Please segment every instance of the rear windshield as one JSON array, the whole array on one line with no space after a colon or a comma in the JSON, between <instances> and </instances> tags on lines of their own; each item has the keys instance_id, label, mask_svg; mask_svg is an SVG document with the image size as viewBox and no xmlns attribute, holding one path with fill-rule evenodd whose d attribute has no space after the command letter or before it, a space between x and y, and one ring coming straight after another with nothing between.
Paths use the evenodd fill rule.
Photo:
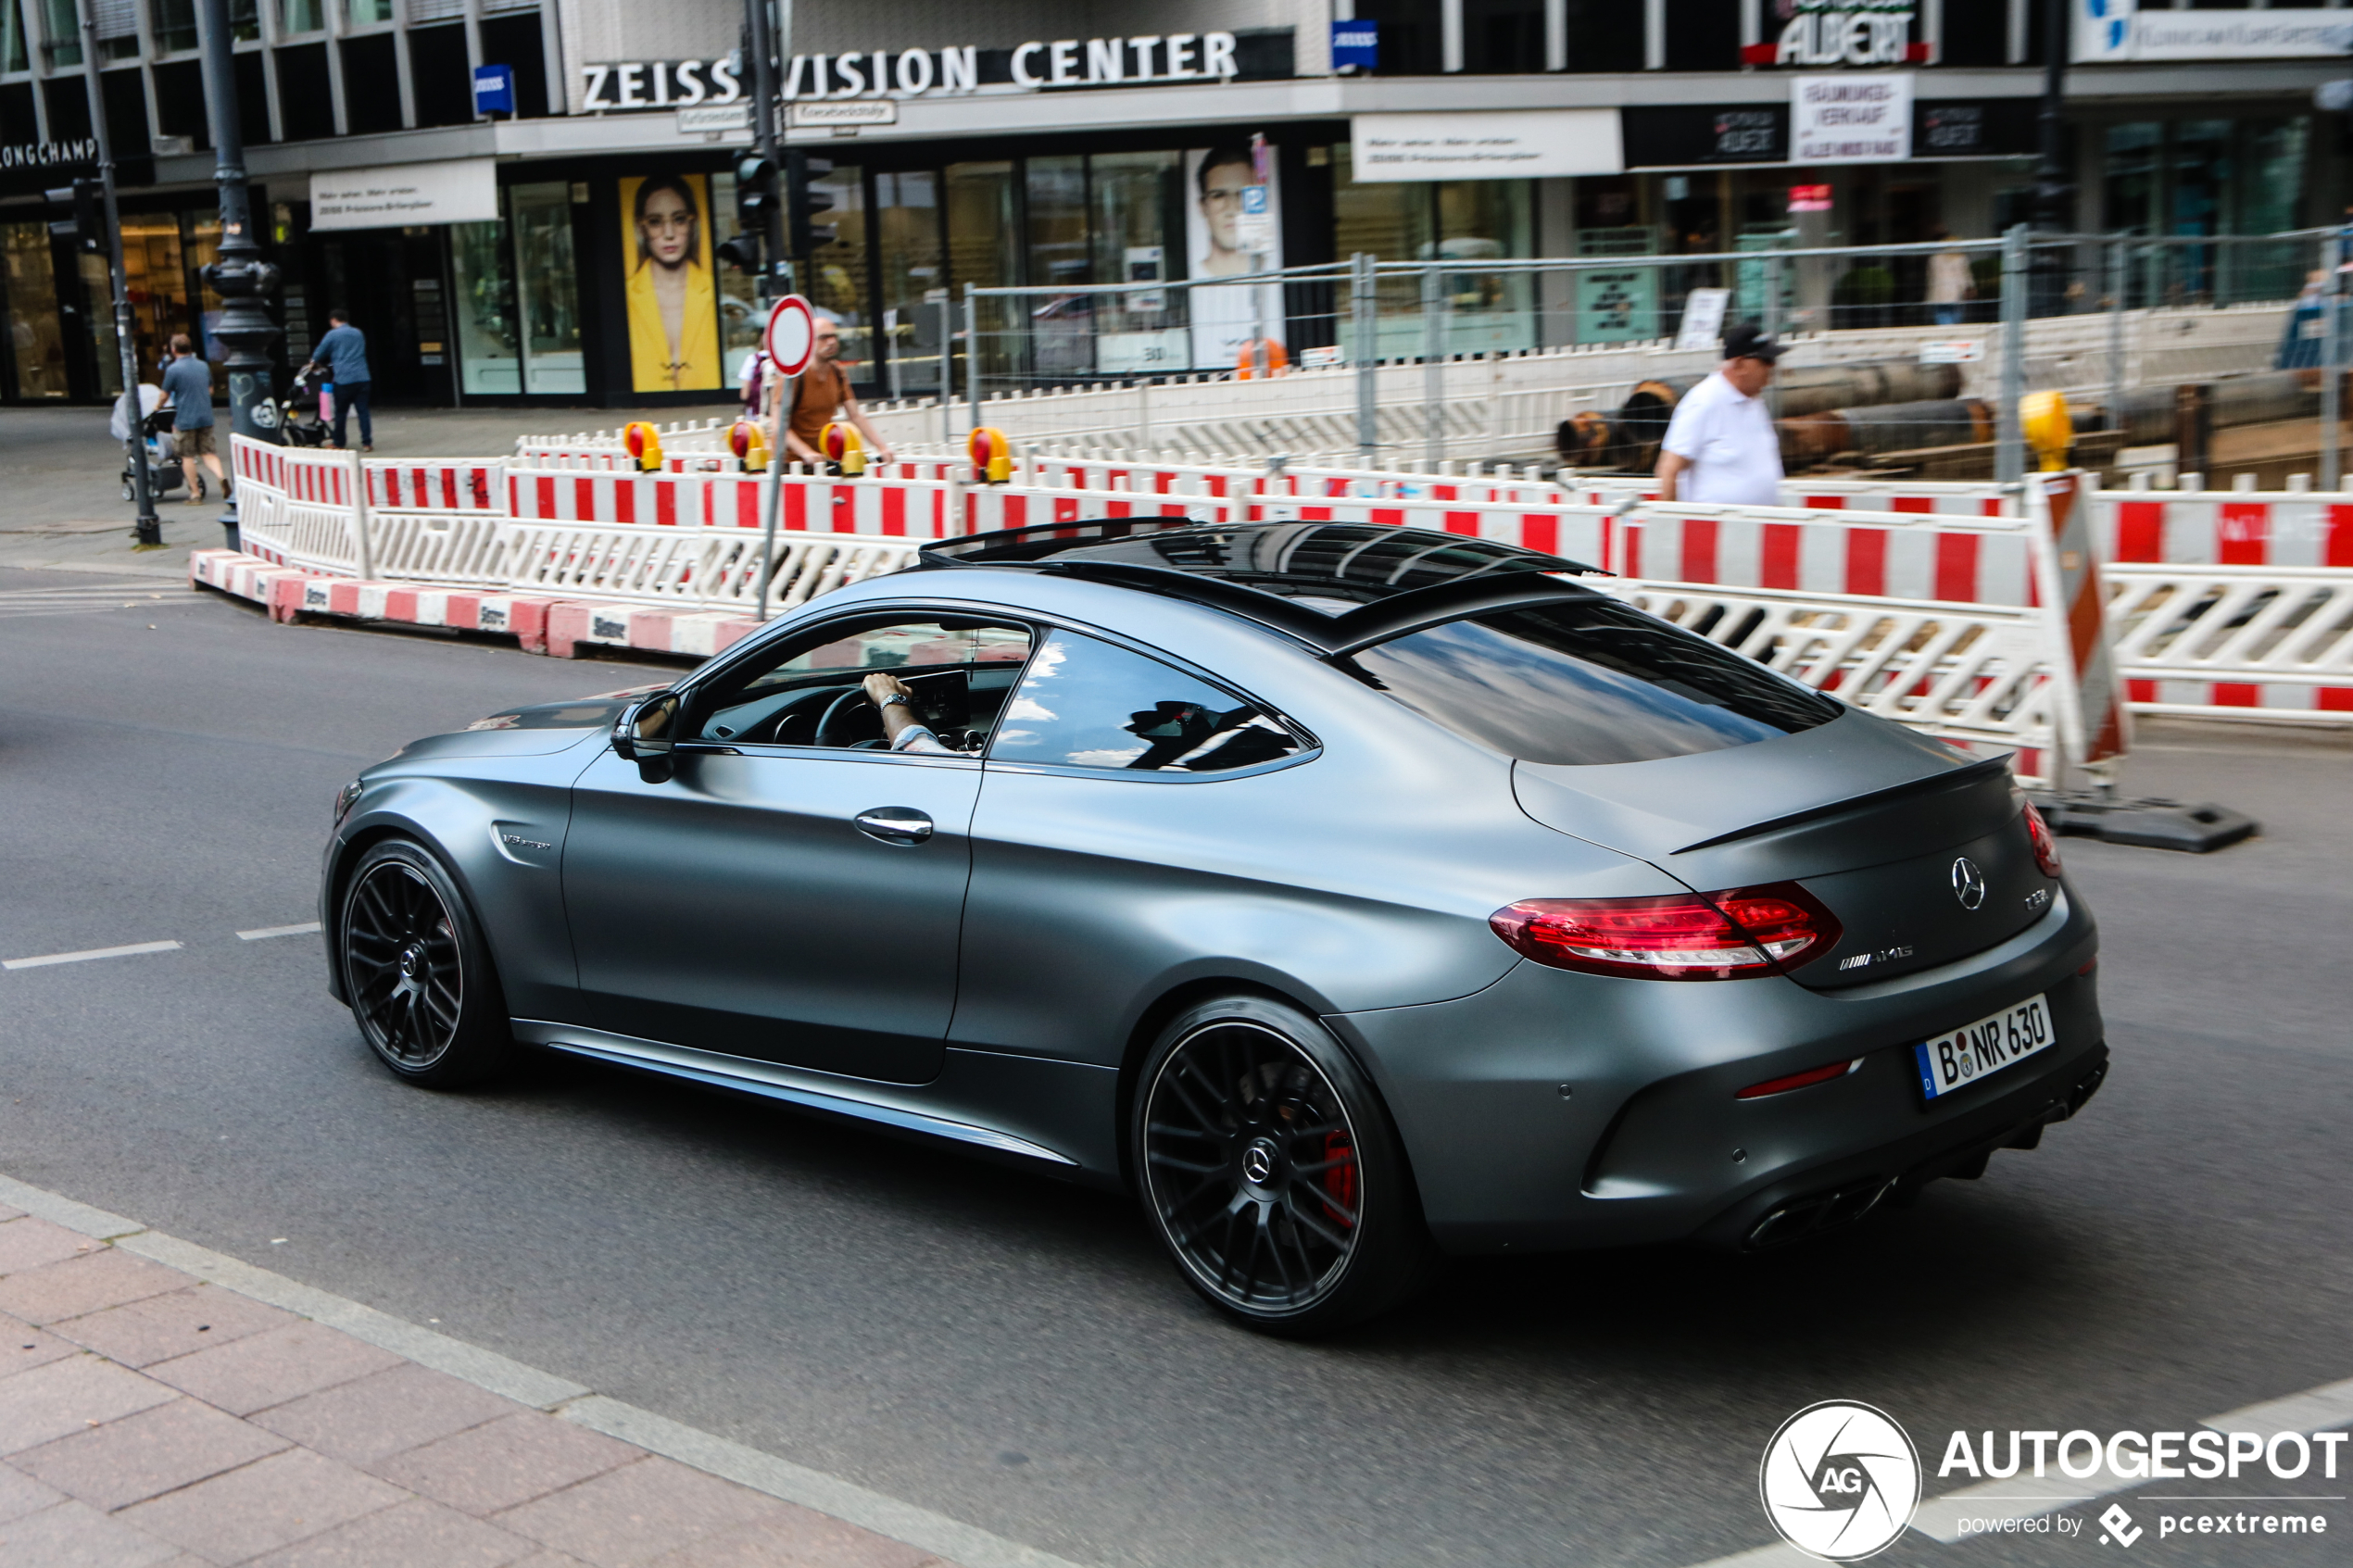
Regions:
<instances>
[{"instance_id":1,"label":"rear windshield","mask_svg":"<svg viewBox=\"0 0 2353 1568\"><path fill-rule=\"evenodd\" d=\"M1462 735L1524 760L1554 764L1604 764L1649 760L1734 746L1820 725L1844 710L1838 701L1789 681L1743 656L1608 598L1480 615L1403 636L1353 655L1354 670L1370 684Z\"/></svg>"}]
</instances>

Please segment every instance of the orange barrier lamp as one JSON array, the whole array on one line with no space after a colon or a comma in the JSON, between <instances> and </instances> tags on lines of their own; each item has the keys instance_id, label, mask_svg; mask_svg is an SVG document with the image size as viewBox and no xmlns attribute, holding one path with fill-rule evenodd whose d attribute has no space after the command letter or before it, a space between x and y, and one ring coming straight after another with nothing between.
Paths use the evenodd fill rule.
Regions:
<instances>
[{"instance_id":1,"label":"orange barrier lamp","mask_svg":"<svg viewBox=\"0 0 2353 1568\"><path fill-rule=\"evenodd\" d=\"M2070 414L2062 394L2053 391L2031 393L2022 397L2020 404L2020 426L2026 440L2038 457L2042 471L2064 470L2074 434Z\"/></svg>"},{"instance_id":2,"label":"orange barrier lamp","mask_svg":"<svg viewBox=\"0 0 2353 1568\"><path fill-rule=\"evenodd\" d=\"M761 471L767 467L768 448L764 433L757 423L748 420L737 420L730 429L728 438L729 450L741 461L744 471Z\"/></svg>"},{"instance_id":3,"label":"orange barrier lamp","mask_svg":"<svg viewBox=\"0 0 2353 1568\"><path fill-rule=\"evenodd\" d=\"M1254 380L1260 373L1259 361L1261 354L1265 356L1265 374L1276 375L1286 373L1289 366L1288 353L1281 342L1270 339L1259 340L1254 339L1243 345L1238 359L1238 380Z\"/></svg>"},{"instance_id":4,"label":"orange barrier lamp","mask_svg":"<svg viewBox=\"0 0 2353 1568\"><path fill-rule=\"evenodd\" d=\"M1003 483L1011 477L1013 463L1010 444L1002 432L993 427L977 427L971 433L968 449L976 477L986 483Z\"/></svg>"},{"instance_id":5,"label":"orange barrier lamp","mask_svg":"<svg viewBox=\"0 0 2353 1568\"><path fill-rule=\"evenodd\" d=\"M648 422L632 422L624 428L623 434L624 447L642 472L659 472L663 467L662 451L657 432Z\"/></svg>"},{"instance_id":6,"label":"orange barrier lamp","mask_svg":"<svg viewBox=\"0 0 2353 1568\"><path fill-rule=\"evenodd\" d=\"M827 458L836 464L839 473L847 478L863 475L866 462L862 441L855 428L847 422L836 421L825 426L821 436L821 445Z\"/></svg>"}]
</instances>

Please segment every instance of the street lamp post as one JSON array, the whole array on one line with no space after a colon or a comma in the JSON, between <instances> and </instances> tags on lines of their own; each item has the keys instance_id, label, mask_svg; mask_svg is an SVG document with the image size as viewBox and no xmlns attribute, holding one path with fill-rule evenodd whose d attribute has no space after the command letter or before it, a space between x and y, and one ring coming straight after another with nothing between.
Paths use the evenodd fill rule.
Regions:
<instances>
[{"instance_id":1,"label":"street lamp post","mask_svg":"<svg viewBox=\"0 0 2353 1568\"><path fill-rule=\"evenodd\" d=\"M133 538L140 546L158 546L162 542L145 446L133 312L130 302L117 199L116 172L103 98L93 0L79 0L79 22L88 107L98 154L104 222L107 232L116 343L123 392L129 412L136 514Z\"/></svg>"},{"instance_id":2,"label":"street lamp post","mask_svg":"<svg viewBox=\"0 0 2353 1568\"><path fill-rule=\"evenodd\" d=\"M278 268L261 259L252 227L227 0L199 0L197 14L209 129L214 146L221 232L217 259L203 269L203 276L221 300L222 309L211 334L225 345L233 433L254 440L276 440L255 418L255 407L270 395L272 370L269 349L281 332L264 308L263 297L278 286ZM238 497L233 489L221 521L229 548L239 546ZM233 486L234 474L233 444L228 468Z\"/></svg>"}]
</instances>

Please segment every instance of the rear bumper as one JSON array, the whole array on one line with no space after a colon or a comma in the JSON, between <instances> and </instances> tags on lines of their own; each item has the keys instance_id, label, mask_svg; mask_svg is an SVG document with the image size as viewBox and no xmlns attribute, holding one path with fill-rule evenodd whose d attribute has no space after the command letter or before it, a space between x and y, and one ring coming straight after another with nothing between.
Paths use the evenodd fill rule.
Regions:
<instances>
[{"instance_id":1,"label":"rear bumper","mask_svg":"<svg viewBox=\"0 0 2353 1568\"><path fill-rule=\"evenodd\" d=\"M1523 964L1484 992L1453 1002L1340 1016L1327 1021L1362 1056L1398 1123L1433 1236L1451 1253L1537 1251L1691 1240L1738 1248L1793 1240L1910 1195L1939 1175L1977 1175L1995 1148L2032 1146L2042 1128L2074 1113L2104 1073L2108 1055L2092 973L2097 932L2080 902L2064 897L2035 927L1966 960L1897 981L1816 993L1784 979L1684 984L1604 979ZM2039 993L2047 997L2057 1044L1932 1102L1923 1100L1911 1046ZM1808 1088L1743 1101L1740 1088L1844 1059L1861 1061L1851 1074Z\"/></svg>"}]
</instances>

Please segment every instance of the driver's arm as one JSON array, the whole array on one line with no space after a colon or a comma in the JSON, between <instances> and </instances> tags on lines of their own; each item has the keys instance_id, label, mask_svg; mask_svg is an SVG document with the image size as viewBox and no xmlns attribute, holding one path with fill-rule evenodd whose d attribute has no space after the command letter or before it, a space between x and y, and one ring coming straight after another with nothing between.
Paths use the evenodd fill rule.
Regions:
<instances>
[{"instance_id":1,"label":"driver's arm","mask_svg":"<svg viewBox=\"0 0 2353 1568\"><path fill-rule=\"evenodd\" d=\"M866 675L862 684L869 697L877 705L886 735L892 750L933 754L956 754L913 716L909 690L901 681L887 672L878 671Z\"/></svg>"}]
</instances>

